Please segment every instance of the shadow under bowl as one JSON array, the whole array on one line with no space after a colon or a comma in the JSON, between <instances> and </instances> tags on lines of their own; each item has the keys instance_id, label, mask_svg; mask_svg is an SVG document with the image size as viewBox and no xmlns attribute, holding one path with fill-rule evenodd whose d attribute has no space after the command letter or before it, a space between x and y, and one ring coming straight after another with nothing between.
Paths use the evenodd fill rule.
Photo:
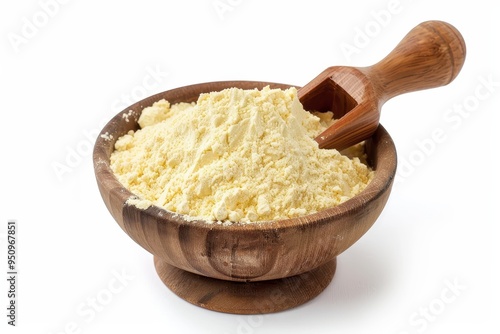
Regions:
<instances>
[{"instance_id":1,"label":"shadow under bowl","mask_svg":"<svg viewBox=\"0 0 500 334\"><path fill-rule=\"evenodd\" d=\"M224 81L191 85L159 93L137 102L116 115L102 130L95 144L93 158L96 180L103 200L110 213L122 229L137 243L154 255L155 267L162 281L178 296L198 306L217 311L241 314L252 314L276 312L300 305L315 297L327 287L334 275L337 256L353 244L373 225L387 202L395 175L397 162L395 146L387 131L380 125L375 133L365 142L368 162L374 171L374 178L361 193L338 206L298 218L256 223L234 223L230 225L185 220L180 216L156 206L141 209L125 203L133 194L118 181L110 167L110 157L117 139L131 130L140 129L137 122L142 109L163 98L173 104L180 102L195 102L200 94L235 87L246 89L261 88L268 85L272 88L287 89L289 85L265 82L243 81Z\"/></svg>"}]
</instances>

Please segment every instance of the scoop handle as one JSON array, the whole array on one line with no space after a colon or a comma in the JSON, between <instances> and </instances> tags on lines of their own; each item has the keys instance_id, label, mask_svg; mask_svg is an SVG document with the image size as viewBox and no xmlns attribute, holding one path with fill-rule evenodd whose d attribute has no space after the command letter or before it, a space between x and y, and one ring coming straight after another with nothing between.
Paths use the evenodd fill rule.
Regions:
<instances>
[{"instance_id":1,"label":"scoop handle","mask_svg":"<svg viewBox=\"0 0 500 334\"><path fill-rule=\"evenodd\" d=\"M439 21L427 21L418 25L409 32L394 49L391 53L375 65L361 69L371 80L381 104L391 98L404 93L447 85L458 75L464 63L466 54L466 47L463 37L455 27L445 22Z\"/></svg>"}]
</instances>

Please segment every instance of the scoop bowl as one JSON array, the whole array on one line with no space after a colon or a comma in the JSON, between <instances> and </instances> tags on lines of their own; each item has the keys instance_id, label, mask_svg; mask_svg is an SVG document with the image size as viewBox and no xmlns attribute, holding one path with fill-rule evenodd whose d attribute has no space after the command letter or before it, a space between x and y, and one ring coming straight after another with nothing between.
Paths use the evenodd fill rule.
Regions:
<instances>
[{"instance_id":1,"label":"scoop bowl","mask_svg":"<svg viewBox=\"0 0 500 334\"><path fill-rule=\"evenodd\" d=\"M172 103L197 101L199 94L235 87L245 89L262 88L268 85L272 88L287 89L290 85L265 82L243 81L222 81L186 86L157 94L135 103L118 114L103 128L95 144L93 156L95 175L100 193L107 208L122 230L147 251L154 255L154 263L159 277L174 293L191 303L215 311L240 314L257 314L281 311L304 303L315 297L329 285L336 268L336 257L356 242L373 225L387 202L395 175L397 160L395 146L387 131L380 125L365 144L368 162L374 170L374 178L361 193L338 206L299 218L255 223L234 223L230 225L185 220L182 215L173 213L156 206L140 209L126 203L133 194L118 181L110 167L110 157L117 139L131 130L140 129L137 121L144 108L163 98Z\"/></svg>"}]
</instances>

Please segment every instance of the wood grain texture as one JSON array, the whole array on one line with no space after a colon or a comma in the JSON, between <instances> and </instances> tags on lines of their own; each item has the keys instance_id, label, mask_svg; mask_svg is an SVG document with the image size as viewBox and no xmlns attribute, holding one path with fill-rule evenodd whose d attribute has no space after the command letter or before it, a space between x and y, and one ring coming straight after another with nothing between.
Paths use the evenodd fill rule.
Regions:
<instances>
[{"instance_id":1,"label":"wood grain texture","mask_svg":"<svg viewBox=\"0 0 500 334\"><path fill-rule=\"evenodd\" d=\"M359 67L337 66L328 68L306 85L299 92L299 97L306 110L326 111L334 110L336 117L340 119L316 138L321 148L330 148L343 149L366 139L377 129L382 105L391 98L404 93L443 86L453 81L460 71L465 61L466 49L464 39L455 27L442 21L428 21L420 24L410 31L389 55L376 64L370 67Z\"/></svg>"},{"instance_id":2,"label":"wood grain texture","mask_svg":"<svg viewBox=\"0 0 500 334\"><path fill-rule=\"evenodd\" d=\"M277 312L292 308L305 303L321 293L330 283L336 270L336 259L305 273L280 279L254 282L237 282L214 279L184 271L168 264L155 257L155 267L160 278L170 290L183 299L195 305L215 311L238 314L261 314Z\"/></svg>"},{"instance_id":3,"label":"wood grain texture","mask_svg":"<svg viewBox=\"0 0 500 334\"><path fill-rule=\"evenodd\" d=\"M396 169L396 152L392 139L381 125L367 141L367 152L370 163L375 170L375 177L362 193L338 206L299 218L250 224L236 223L226 226L215 223L210 224L203 221L188 222L178 215L155 206L142 210L126 204L127 199L134 195L121 185L110 168L110 156L117 138L131 130L138 128L137 120L143 108L163 98L173 103L195 101L201 93L220 90L231 87L250 89L268 86L285 89L290 85L262 82L228 81L201 84L178 88L149 97L129 107L114 117L104 128L101 133L107 135L96 140L93 159L97 183L106 207L122 229L136 242L155 256L156 262L172 266L180 270L213 279L237 282L258 282L283 279L310 272L329 263L361 237L373 224L381 212L389 196ZM193 291L194 296L190 301L204 306L197 298L210 292L212 283ZM307 298L301 299L300 303L315 296L319 291L307 288L303 293ZM226 305L212 306L225 312L231 312L232 301ZM330 280L328 271L323 271L323 280ZM287 308L298 301L293 301L290 305L282 304L282 310ZM224 298L215 299L224 305ZM164 282L170 287L176 282ZM167 275L162 270L158 270L161 276ZM124 114L130 114L127 122ZM187 299L184 292L178 294Z\"/></svg>"}]
</instances>

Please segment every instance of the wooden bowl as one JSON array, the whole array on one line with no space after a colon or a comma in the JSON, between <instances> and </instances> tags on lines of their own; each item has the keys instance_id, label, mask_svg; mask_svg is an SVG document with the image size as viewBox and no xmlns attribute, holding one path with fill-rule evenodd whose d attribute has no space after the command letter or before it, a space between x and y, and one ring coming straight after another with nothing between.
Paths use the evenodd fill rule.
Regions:
<instances>
[{"instance_id":1,"label":"wooden bowl","mask_svg":"<svg viewBox=\"0 0 500 334\"><path fill-rule=\"evenodd\" d=\"M178 88L154 95L136 103L116 115L103 129L95 144L93 159L96 178L101 195L110 213L122 229L137 243L154 255L155 267L162 281L178 296L196 305L222 312L244 314L268 313L287 309L301 304L313 298L326 288L334 275L337 256L359 239L373 224L381 212L388 198L395 174L397 161L394 143L384 128L380 125L375 133L366 143L367 159L375 172L373 180L360 194L336 207L298 218L249 224L235 223L229 226L215 223L210 224L202 221L188 222L178 215L155 206L143 210L125 203L133 194L118 181L110 167L110 157L117 139L129 131L138 129L137 120L143 108L163 98L171 103L196 101L200 93L216 91L231 87L237 87L245 89L260 88L269 85L273 88L288 89L289 85L264 82L238 81L226 81L199 84Z\"/></svg>"}]
</instances>

